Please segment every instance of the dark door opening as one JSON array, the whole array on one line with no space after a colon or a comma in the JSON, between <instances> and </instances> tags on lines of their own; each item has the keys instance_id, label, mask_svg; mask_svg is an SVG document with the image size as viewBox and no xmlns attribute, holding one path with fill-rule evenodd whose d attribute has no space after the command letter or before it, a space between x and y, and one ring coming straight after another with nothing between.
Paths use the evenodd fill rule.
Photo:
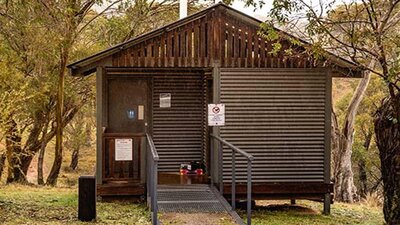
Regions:
<instances>
[{"instance_id":1,"label":"dark door opening","mask_svg":"<svg viewBox=\"0 0 400 225\"><path fill-rule=\"evenodd\" d=\"M107 113L108 125L103 138L103 181L107 183L142 183L144 180L143 170L144 162L144 149L142 141L148 128L150 119L149 98L149 87L147 79L128 78L116 78L112 77L107 80Z\"/></svg>"},{"instance_id":2,"label":"dark door opening","mask_svg":"<svg viewBox=\"0 0 400 225\"><path fill-rule=\"evenodd\" d=\"M194 175L180 175L180 169L182 164L187 164L193 162L198 162L204 165L204 173L208 173L206 166L207 136L207 126L205 126L205 115L206 93L204 89L204 82L202 74L196 73L191 74L161 75L155 75L153 78L152 103L153 138L155 146L160 157L159 166L159 170L160 174L159 179L160 183L176 183L180 184L201 183L208 183L207 175L198 176Z\"/></svg>"}]
</instances>

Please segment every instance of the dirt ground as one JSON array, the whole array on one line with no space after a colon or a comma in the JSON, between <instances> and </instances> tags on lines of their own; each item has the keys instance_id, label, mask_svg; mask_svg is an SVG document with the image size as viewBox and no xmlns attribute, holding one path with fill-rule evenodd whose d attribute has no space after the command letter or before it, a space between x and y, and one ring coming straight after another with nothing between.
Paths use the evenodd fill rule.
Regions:
<instances>
[{"instance_id":1,"label":"dirt ground","mask_svg":"<svg viewBox=\"0 0 400 225\"><path fill-rule=\"evenodd\" d=\"M304 215L316 215L320 214L320 212L314 209L296 204L295 205L291 205L287 199L287 201L281 200L267 201L269 200L260 200L262 201L257 201L256 206L254 209L262 210L266 210L272 212L287 212L291 211L297 213L295 214Z\"/></svg>"},{"instance_id":2,"label":"dirt ground","mask_svg":"<svg viewBox=\"0 0 400 225\"><path fill-rule=\"evenodd\" d=\"M232 219L229 214L223 213L164 213L161 217L161 221L165 224L178 224L199 225L236 224ZM270 212L295 212L299 215L317 215L321 213L316 210L306 207L298 205L292 205L287 202L289 201L257 201L257 206L253 209L258 210L266 210Z\"/></svg>"},{"instance_id":3,"label":"dirt ground","mask_svg":"<svg viewBox=\"0 0 400 225\"><path fill-rule=\"evenodd\" d=\"M231 218L229 214L223 213L163 213L160 219L163 224L177 224L198 225L222 225L235 224Z\"/></svg>"}]
</instances>

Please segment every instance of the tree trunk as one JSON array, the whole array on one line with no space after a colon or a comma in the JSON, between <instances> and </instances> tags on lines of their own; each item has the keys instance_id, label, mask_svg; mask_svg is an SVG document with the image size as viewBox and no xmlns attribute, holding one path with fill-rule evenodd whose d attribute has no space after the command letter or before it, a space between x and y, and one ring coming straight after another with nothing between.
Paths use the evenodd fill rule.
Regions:
<instances>
[{"instance_id":1,"label":"tree trunk","mask_svg":"<svg viewBox=\"0 0 400 225\"><path fill-rule=\"evenodd\" d=\"M400 224L400 108L400 93L397 93L397 95L384 101L376 114L374 123L375 127L376 140L379 151L381 163L381 168L383 184L384 200L383 210L385 219L388 225L396 225Z\"/></svg>"},{"instance_id":2,"label":"tree trunk","mask_svg":"<svg viewBox=\"0 0 400 225\"><path fill-rule=\"evenodd\" d=\"M79 155L80 146L79 145L75 147L72 153L71 161L70 165L70 169L73 170L75 170L76 169L78 165Z\"/></svg>"},{"instance_id":3,"label":"tree trunk","mask_svg":"<svg viewBox=\"0 0 400 225\"><path fill-rule=\"evenodd\" d=\"M49 175L47 179L47 185L56 186L58 177L61 167L62 161L63 147L62 143L63 135L63 123L62 116L63 118L64 98L64 88L66 68L67 63L69 54L69 47L63 46L61 53L60 68L58 84L57 102L56 107L56 137L55 154L55 158Z\"/></svg>"},{"instance_id":4,"label":"tree trunk","mask_svg":"<svg viewBox=\"0 0 400 225\"><path fill-rule=\"evenodd\" d=\"M6 158L6 154L3 152L0 156L0 180L1 180L2 175L5 165Z\"/></svg>"},{"instance_id":5,"label":"tree trunk","mask_svg":"<svg viewBox=\"0 0 400 225\"><path fill-rule=\"evenodd\" d=\"M360 82L347 109L347 111L342 131L339 137L339 151L335 159L336 166L334 174L335 180L334 186L335 194L335 200L343 202L353 202L358 200L357 190L354 184L354 175L352 169L352 163L351 159L352 153L352 147L354 136L354 128L355 118L359 105L363 98L369 82L370 80L370 74L366 73Z\"/></svg>"},{"instance_id":6,"label":"tree trunk","mask_svg":"<svg viewBox=\"0 0 400 225\"><path fill-rule=\"evenodd\" d=\"M17 125L14 120L9 120L8 127L6 133L6 149L8 165L8 170L7 183L19 182L24 183L26 182L26 172L23 171L23 167L21 158L22 154L21 142L22 138L18 132Z\"/></svg>"},{"instance_id":7,"label":"tree trunk","mask_svg":"<svg viewBox=\"0 0 400 225\"><path fill-rule=\"evenodd\" d=\"M42 132L42 141L39 153L38 160L37 170L38 172L37 177L37 181L39 185L44 185L43 172L43 165L45 152L47 144L46 140L45 142L45 137L48 131L49 119L48 119Z\"/></svg>"},{"instance_id":8,"label":"tree trunk","mask_svg":"<svg viewBox=\"0 0 400 225\"><path fill-rule=\"evenodd\" d=\"M364 158L361 158L358 163L359 174L360 188L359 192L361 197L366 197L367 194L369 190L368 189L368 184L366 167L366 163ZM366 151L368 151L371 141L372 138L372 134L369 134L365 135L364 147Z\"/></svg>"},{"instance_id":9,"label":"tree trunk","mask_svg":"<svg viewBox=\"0 0 400 225\"><path fill-rule=\"evenodd\" d=\"M331 168L331 177L334 177L335 175L336 168L338 168L339 164L337 160L338 158L340 142L339 140L340 138L340 131L338 123L337 116L334 111L332 106L331 119L332 119L331 124L331 158L333 162L332 161Z\"/></svg>"}]
</instances>

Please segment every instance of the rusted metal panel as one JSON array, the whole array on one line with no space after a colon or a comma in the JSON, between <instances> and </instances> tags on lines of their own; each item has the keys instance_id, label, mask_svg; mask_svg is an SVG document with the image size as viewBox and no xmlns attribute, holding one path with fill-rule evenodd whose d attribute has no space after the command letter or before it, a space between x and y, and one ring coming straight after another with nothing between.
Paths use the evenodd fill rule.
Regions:
<instances>
[{"instance_id":1,"label":"rusted metal panel","mask_svg":"<svg viewBox=\"0 0 400 225\"><path fill-rule=\"evenodd\" d=\"M220 77L220 102L226 105L225 126L220 128L220 136L224 139L254 156L253 167L253 182L324 182L326 160L330 160L326 155L326 131L327 121L326 110L329 109L327 98L327 90L330 90L326 71L318 69L236 69L222 68ZM231 151L224 148L224 182L230 182L231 166ZM237 177L240 182L245 182L246 176L245 170L246 166L246 160L238 158ZM257 54L259 53L249 50L249 54Z\"/></svg>"},{"instance_id":2,"label":"rusted metal panel","mask_svg":"<svg viewBox=\"0 0 400 225\"><path fill-rule=\"evenodd\" d=\"M174 75L154 75L153 80L153 137L154 143L160 156L159 167L159 172L178 172L181 163L193 161L202 161L203 157L203 151L204 121L205 117L203 113L204 109L204 102L203 79L202 74L181 74L177 73ZM160 107L160 94L171 93L171 107L163 108Z\"/></svg>"}]
</instances>

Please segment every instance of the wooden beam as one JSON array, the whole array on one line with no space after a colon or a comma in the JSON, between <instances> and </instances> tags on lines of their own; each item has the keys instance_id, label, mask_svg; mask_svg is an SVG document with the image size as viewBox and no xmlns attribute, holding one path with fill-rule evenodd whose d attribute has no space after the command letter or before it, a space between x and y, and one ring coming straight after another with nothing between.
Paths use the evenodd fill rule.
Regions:
<instances>
[{"instance_id":1,"label":"wooden beam","mask_svg":"<svg viewBox=\"0 0 400 225\"><path fill-rule=\"evenodd\" d=\"M219 61L214 61L213 69L212 73L213 85L213 94L212 92L213 99L213 103L218 104L216 103L220 103L220 66L221 66ZM219 165L220 165L218 161L218 143L214 141L212 144L214 144L212 148L214 152L212 152L214 162L211 162L213 170L213 175L212 177L213 183L220 183L219 176ZM219 136L220 130L218 126L214 126L213 128L212 126L212 133L215 135Z\"/></svg>"},{"instance_id":2,"label":"wooden beam","mask_svg":"<svg viewBox=\"0 0 400 225\"><path fill-rule=\"evenodd\" d=\"M333 183L325 184L327 183L315 183L311 182L299 183L294 182L292 183L253 183L252 188L252 192L254 195L259 194L277 194L275 195L290 194L320 194L324 195L326 193L333 193ZM236 184L236 194L243 194L247 193L247 184ZM231 194L231 184L224 184L224 194Z\"/></svg>"},{"instance_id":3,"label":"wooden beam","mask_svg":"<svg viewBox=\"0 0 400 225\"><path fill-rule=\"evenodd\" d=\"M103 141L102 143L103 127L104 127L103 120L103 108L104 90L105 71L103 67L97 67L96 70L96 128L97 126L96 133L96 178L97 184L101 184L102 182L102 161L103 163L102 155Z\"/></svg>"},{"instance_id":4,"label":"wooden beam","mask_svg":"<svg viewBox=\"0 0 400 225\"><path fill-rule=\"evenodd\" d=\"M324 182L328 184L331 182L331 149L331 121L332 99L332 77L331 70L327 69L325 73L326 78L325 87L325 136L324 157Z\"/></svg>"}]
</instances>

